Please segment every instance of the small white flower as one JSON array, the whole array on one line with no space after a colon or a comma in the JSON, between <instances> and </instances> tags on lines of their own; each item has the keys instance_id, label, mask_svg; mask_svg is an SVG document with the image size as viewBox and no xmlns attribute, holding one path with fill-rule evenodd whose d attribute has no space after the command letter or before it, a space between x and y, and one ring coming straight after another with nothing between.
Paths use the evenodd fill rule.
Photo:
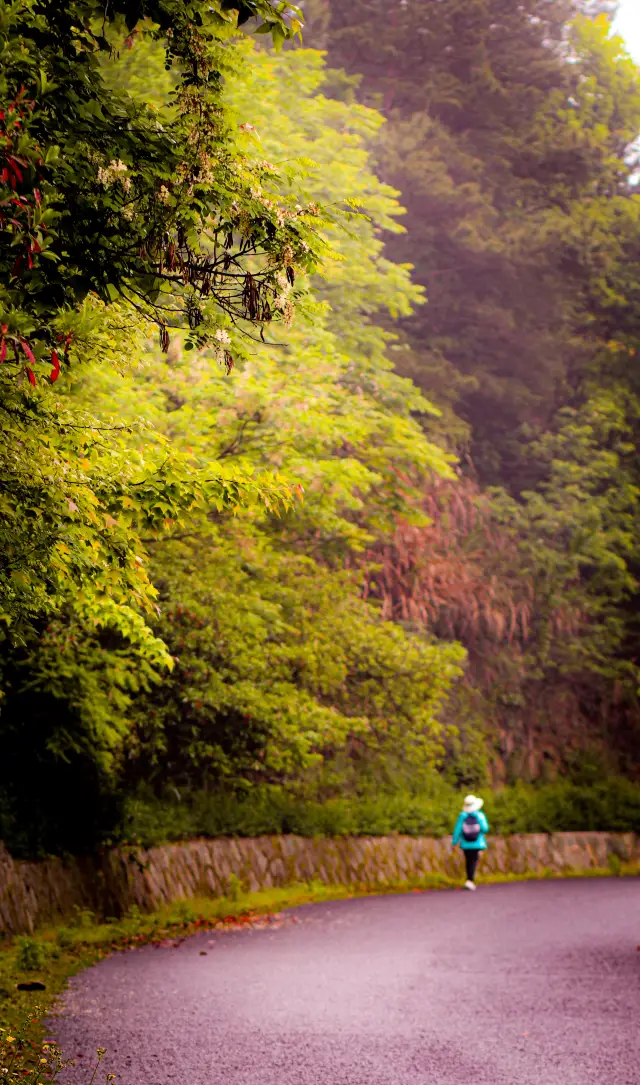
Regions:
<instances>
[{"instance_id":1,"label":"small white flower","mask_svg":"<svg viewBox=\"0 0 640 1085\"><path fill-rule=\"evenodd\" d=\"M231 341L229 334L222 328L218 328L215 333L215 339L219 342L223 344L229 344Z\"/></svg>"},{"instance_id":2,"label":"small white flower","mask_svg":"<svg viewBox=\"0 0 640 1085\"><path fill-rule=\"evenodd\" d=\"M97 173L98 181L105 187L109 187L120 179L120 182L127 191L131 187L131 182L130 178L120 178L119 175L128 170L127 165L120 160L112 160L108 167L99 167Z\"/></svg>"}]
</instances>

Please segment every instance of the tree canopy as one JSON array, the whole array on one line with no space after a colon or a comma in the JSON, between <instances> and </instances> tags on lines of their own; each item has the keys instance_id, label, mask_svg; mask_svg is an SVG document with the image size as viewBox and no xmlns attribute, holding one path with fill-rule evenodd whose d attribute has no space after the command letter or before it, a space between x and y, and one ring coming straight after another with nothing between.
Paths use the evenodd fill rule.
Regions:
<instances>
[{"instance_id":1,"label":"tree canopy","mask_svg":"<svg viewBox=\"0 0 640 1085\"><path fill-rule=\"evenodd\" d=\"M0 833L19 854L86 849L136 831L131 811L206 794L215 805L247 794L305 796L313 801L404 789L536 779L561 771L590 748L605 766L632 773L640 719L638 700L639 304L637 145L640 114L639 72L609 28L608 4L560 0L405 0L306 1L303 12L271 0L109 3L0 0L2 162L0 166L0 640Z\"/></svg>"},{"instance_id":2,"label":"tree canopy","mask_svg":"<svg viewBox=\"0 0 640 1085\"><path fill-rule=\"evenodd\" d=\"M273 319L288 322L298 290L293 289L296 273L312 269L323 246L316 228L323 220L319 207L303 208L256 156L249 157L246 134L226 117L221 88L237 54L224 44L239 22L262 15L276 43L294 35L299 24L261 0L233 8L226 4L108 4L77 2L64 6L39 0L8 0L0 8L0 95L4 103L0 214L0 414L3 430L0 622L16 637L67 593L83 592L99 620L102 607L133 630L155 594L146 574L138 535L200 502L227 505L265 492L259 480L228 478L223 471L198 475L186 458L159 451L155 458L128 456L122 424L106 425L50 388L65 374L69 388L88 360L105 368L124 366L155 323L165 350L171 326L188 328L187 347L212 341L219 363L228 371L249 340ZM121 51L129 49L138 34L153 48L159 75L154 103L110 77ZM286 492L276 480L270 499L280 500Z\"/></svg>"},{"instance_id":3,"label":"tree canopy","mask_svg":"<svg viewBox=\"0 0 640 1085\"><path fill-rule=\"evenodd\" d=\"M126 329L128 360L106 365L100 357L87 358L73 384L65 373L57 384L78 415L90 410L109 434L118 427L118 447L126 464L157 465L157 474L147 474L155 520L136 514L137 548L154 600L145 626L157 655L142 651L131 630L106 617L99 624L71 597L5 666L4 726L16 751L25 711L42 719L41 775L46 777L52 757L93 766L108 805L95 811L98 822L114 798L146 781L162 794L170 782L195 787L295 781L345 755L363 767L391 755L434 764L443 749L438 710L464 659L460 647L436 644L426 633L410 636L363 599L359 560L380 534L389 534L412 493L417 501L426 478L452 475L451 457L426 438L417 419L435 410L410 382L396 374L386 352L391 336L375 323L378 314L405 315L422 299L407 270L385 258L377 230L399 230L397 193L372 173L366 144L381 124L376 112L322 96L325 74L319 54L294 51L278 57L237 42L237 75L226 74L226 110L254 133L245 161L266 160L274 176L288 177L302 200L318 206L351 207L347 229L329 222L323 231L327 254L315 288L315 303L300 311L293 326L250 343L230 377L220 365L216 341L189 351L190 328L176 329L165 357L142 332L136 343ZM76 825L62 819L46 828L44 813L32 837L49 847L52 837L76 833ZM11 810L20 804L17 763L9 759L5 779ZM109 461L110 446L99 442L95 456L127 492L127 479ZM152 44L143 35L132 46L161 74ZM128 309L95 299L88 307L111 319ZM185 501L185 486L195 478L200 488ZM118 532L122 511L108 513ZM207 498L202 479L208 476L214 492ZM245 499L252 485L262 500Z\"/></svg>"}]
</instances>

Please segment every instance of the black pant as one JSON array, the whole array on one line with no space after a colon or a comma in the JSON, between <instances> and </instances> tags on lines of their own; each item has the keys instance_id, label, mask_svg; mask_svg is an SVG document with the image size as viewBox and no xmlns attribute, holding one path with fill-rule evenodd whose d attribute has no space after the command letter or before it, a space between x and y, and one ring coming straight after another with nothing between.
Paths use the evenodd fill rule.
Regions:
<instances>
[{"instance_id":1,"label":"black pant","mask_svg":"<svg viewBox=\"0 0 640 1085\"><path fill-rule=\"evenodd\" d=\"M472 849L464 849L464 852L466 867L467 880L473 882L475 877L475 873L481 849L474 848Z\"/></svg>"}]
</instances>

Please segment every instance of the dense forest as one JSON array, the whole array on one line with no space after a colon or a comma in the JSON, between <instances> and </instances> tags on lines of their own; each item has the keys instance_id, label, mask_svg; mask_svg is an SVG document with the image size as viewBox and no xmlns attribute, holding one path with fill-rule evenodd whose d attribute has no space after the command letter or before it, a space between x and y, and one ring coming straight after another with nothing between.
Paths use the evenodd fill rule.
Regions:
<instances>
[{"instance_id":1,"label":"dense forest","mask_svg":"<svg viewBox=\"0 0 640 1085\"><path fill-rule=\"evenodd\" d=\"M640 73L610 29L610 5L563 0L349 0L307 0L301 12L266 0L129 2L2 0L0 7L1 96L0 253L0 835L17 855L87 849L107 842L229 828L221 811L253 808L248 828L264 828L268 804L280 808L280 827L297 827L296 802L325 806L425 796L442 812L457 788L635 779L640 735L640 520L640 192L637 187ZM633 785L615 782L627 806Z\"/></svg>"},{"instance_id":2,"label":"dense forest","mask_svg":"<svg viewBox=\"0 0 640 1085\"><path fill-rule=\"evenodd\" d=\"M443 638L457 637L469 652L467 683L473 706L490 725L502 763L516 756L519 771L539 774L546 760L562 763L569 749L596 743L632 770L639 735L637 710L638 428L638 200L635 145L640 121L638 72L610 31L606 5L557 2L388 3L358 0L354 4L316 3L310 32L327 51L330 64L346 71L360 100L380 107L389 119L375 150L380 174L403 192L406 233L387 244L390 257L415 264L415 278L427 291L428 305L403 322L395 368L411 378L442 411L441 420L424 431L460 457L461 477L454 487L428 484L424 499L433 524L419 531L400 524L372 586L390 616L415 619Z\"/></svg>"}]
</instances>

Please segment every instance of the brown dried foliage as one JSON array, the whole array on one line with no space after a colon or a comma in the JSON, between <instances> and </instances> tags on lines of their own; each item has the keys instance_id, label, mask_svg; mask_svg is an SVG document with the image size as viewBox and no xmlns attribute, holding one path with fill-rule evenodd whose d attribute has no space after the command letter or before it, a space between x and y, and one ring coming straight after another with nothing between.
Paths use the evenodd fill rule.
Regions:
<instances>
[{"instance_id":1,"label":"brown dried foliage","mask_svg":"<svg viewBox=\"0 0 640 1085\"><path fill-rule=\"evenodd\" d=\"M423 509L431 521L428 526L415 526L405 522L398 523L393 539L367 556L380 566L366 576L366 594L381 599L385 617L426 627L439 636L459 639L468 644L489 640L511 643L518 640L526 641L529 635L534 591L531 581L518 575L519 557L515 541L492 521L490 506L473 481L461 478L453 482L439 479L432 483L423 500Z\"/></svg>"},{"instance_id":2,"label":"brown dried foliage","mask_svg":"<svg viewBox=\"0 0 640 1085\"><path fill-rule=\"evenodd\" d=\"M377 566L366 574L365 595L381 600L384 617L429 630L440 638L460 640L470 652L472 670L481 661L485 679L490 678L491 658L499 648L509 648L512 654L522 654L531 645L536 629L536 586L531 575L526 575L517 537L494 519L490 501L471 478L463 477L452 480L435 479L424 494L422 506L431 523L421 527L399 520L393 538L369 552L366 558ZM550 618L551 634L576 634L581 624L581 614L566 607L555 608Z\"/></svg>"}]
</instances>

